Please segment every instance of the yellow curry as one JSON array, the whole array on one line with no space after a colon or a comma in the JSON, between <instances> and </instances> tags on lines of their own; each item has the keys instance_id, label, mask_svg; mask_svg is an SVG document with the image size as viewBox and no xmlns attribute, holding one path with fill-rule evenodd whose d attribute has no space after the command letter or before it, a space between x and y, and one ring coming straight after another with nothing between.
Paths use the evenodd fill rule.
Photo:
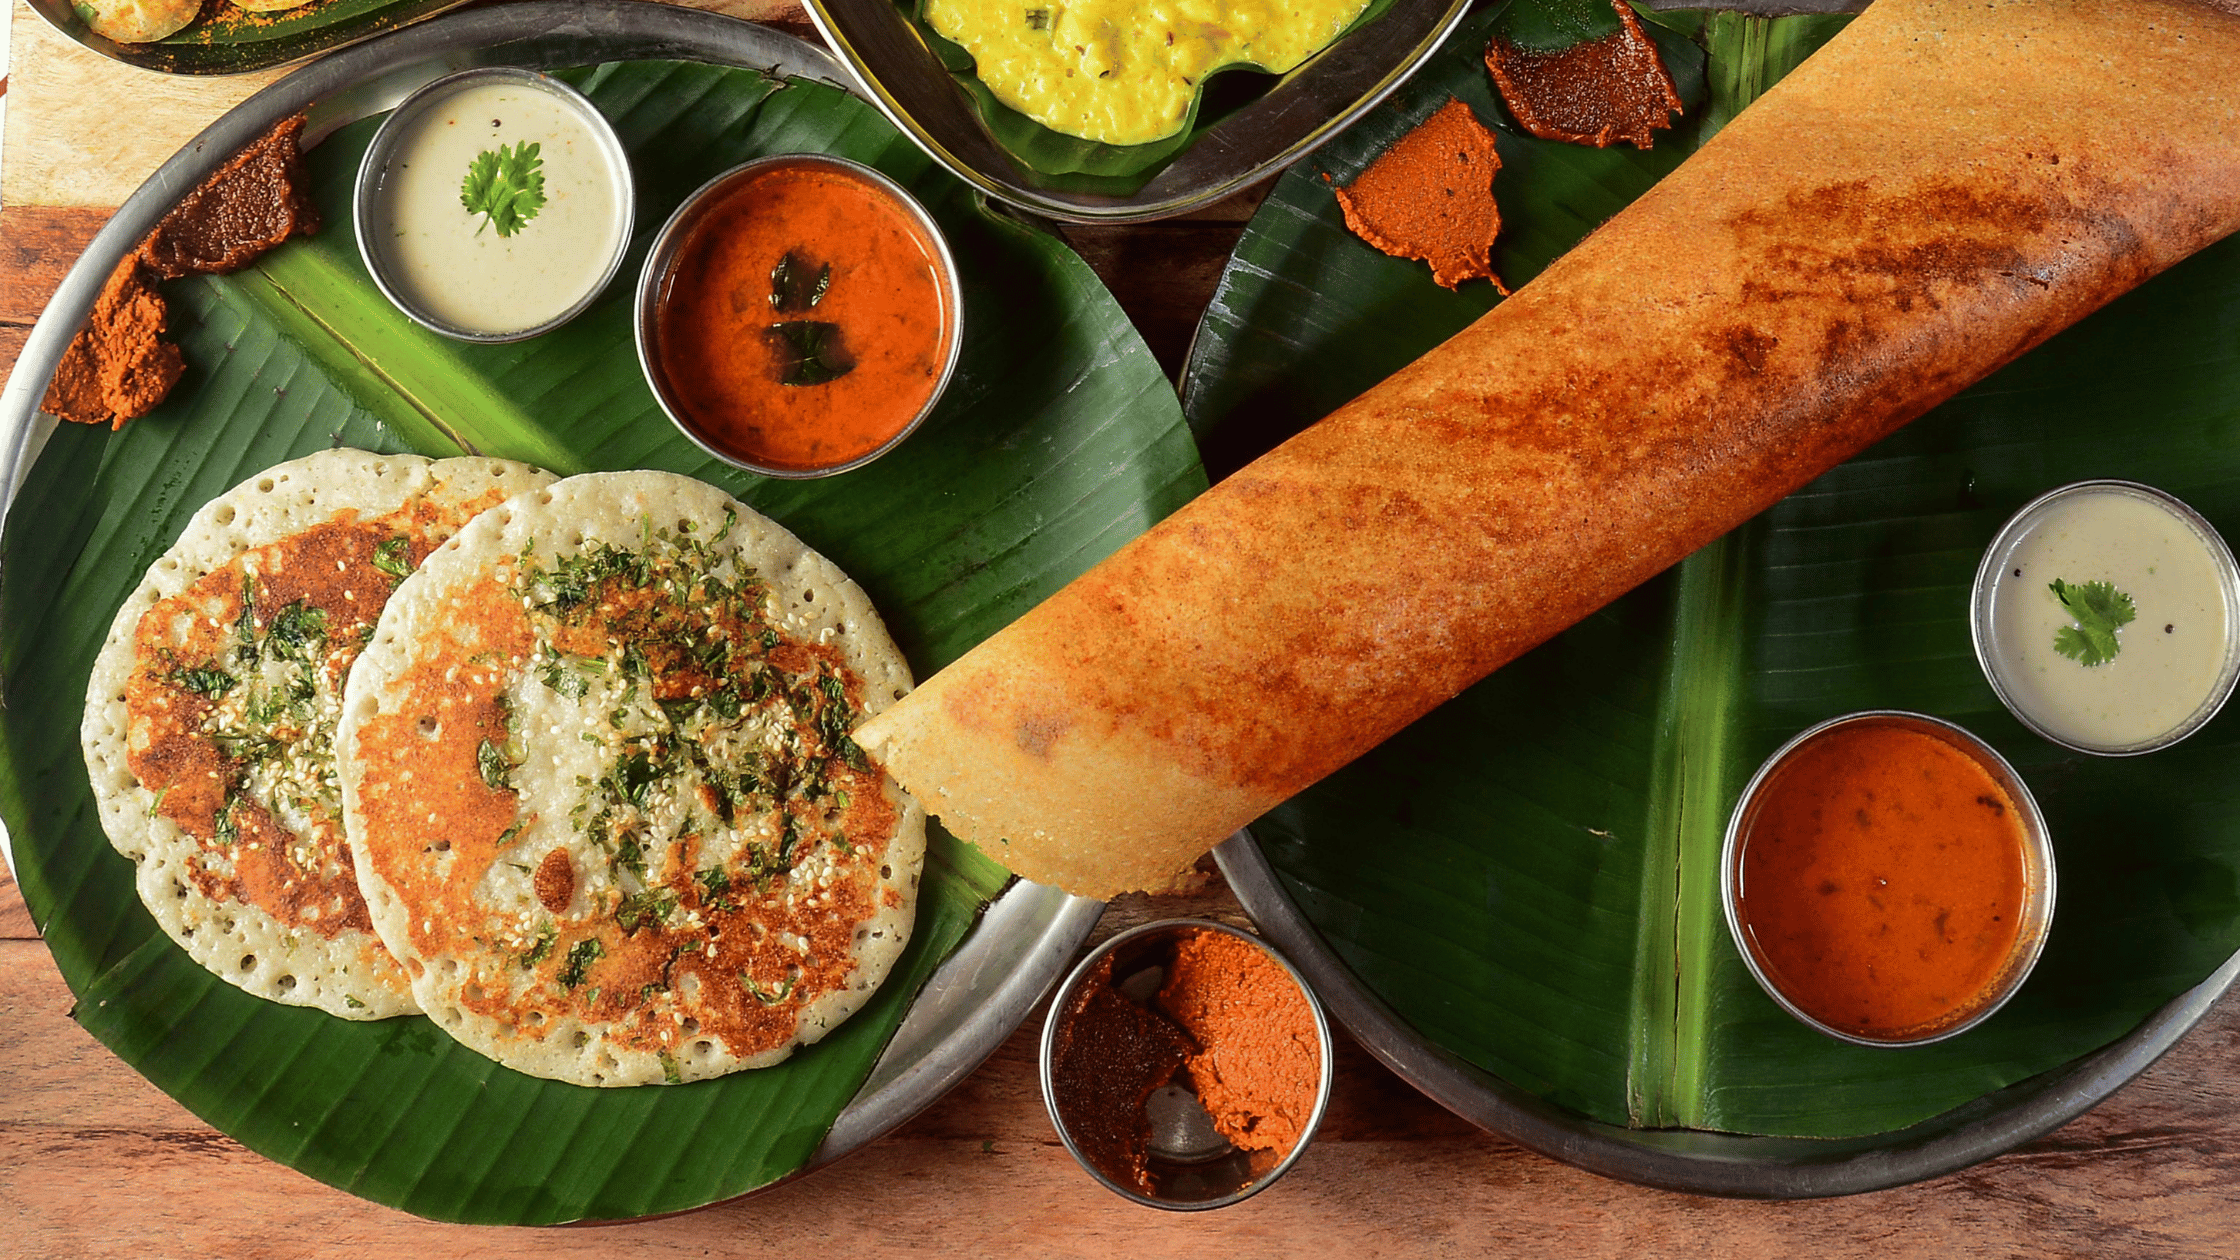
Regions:
<instances>
[{"instance_id":1,"label":"yellow curry","mask_svg":"<svg viewBox=\"0 0 2240 1260\"><path fill-rule=\"evenodd\" d=\"M1367 6L1363 0L926 0L924 17L937 32L968 50L976 60L976 74L1000 101L1055 131L1106 143L1139 145L1179 132L1204 77L1227 65L1250 64L1275 73L1288 72L1337 37Z\"/></svg>"}]
</instances>

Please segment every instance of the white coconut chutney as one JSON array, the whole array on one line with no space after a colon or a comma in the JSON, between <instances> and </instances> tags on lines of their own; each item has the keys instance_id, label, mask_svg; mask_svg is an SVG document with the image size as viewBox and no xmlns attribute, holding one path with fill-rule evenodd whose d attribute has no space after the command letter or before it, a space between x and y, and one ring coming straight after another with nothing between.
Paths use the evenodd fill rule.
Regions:
<instances>
[{"instance_id":1,"label":"white coconut chutney","mask_svg":"<svg viewBox=\"0 0 2240 1260\"><path fill-rule=\"evenodd\" d=\"M517 334L555 323L593 295L613 273L628 228L629 194L618 151L588 102L526 75L470 79L400 108L394 139L380 138L380 164L359 230L377 274L405 310L444 330L489 337ZM468 207L471 198L486 208L496 199L486 178L478 196L469 179L479 160L497 164L509 177L498 193L533 181L538 195L496 214ZM533 171L523 161L525 145L535 145Z\"/></svg>"},{"instance_id":2,"label":"white coconut chutney","mask_svg":"<svg viewBox=\"0 0 2240 1260\"><path fill-rule=\"evenodd\" d=\"M2146 487L2116 482L2095 482L2064 488L2028 506L2006 527L1986 558L1975 595L1978 655L2005 703L2026 723L2058 742L2087 751L2114 753L2146 751L2179 739L2212 716L2232 687L2239 660L2235 639L2236 580L2232 556L2214 530L2180 503ZM2117 652L2103 663L2088 664L2055 646L2065 628L2084 624L2051 588L2056 579L2071 587L2104 581L2129 598L2136 616L2115 630Z\"/></svg>"}]
</instances>

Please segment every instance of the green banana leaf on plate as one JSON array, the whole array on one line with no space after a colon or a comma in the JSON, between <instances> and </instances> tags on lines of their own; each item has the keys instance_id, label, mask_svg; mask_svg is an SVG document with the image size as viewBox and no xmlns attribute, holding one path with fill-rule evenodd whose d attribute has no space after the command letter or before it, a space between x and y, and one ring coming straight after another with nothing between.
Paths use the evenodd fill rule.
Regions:
<instances>
[{"instance_id":1,"label":"green banana leaf on plate","mask_svg":"<svg viewBox=\"0 0 2240 1260\"><path fill-rule=\"evenodd\" d=\"M512 1224L634 1217L689 1208L756 1189L801 1168L861 1085L916 992L1009 877L937 829L930 843L912 943L874 1000L827 1038L776 1067L683 1086L599 1090L527 1077L470 1053L420 1016L360 1024L253 998L199 968L153 924L98 823L76 737L90 664L127 592L202 504L263 467L331 445L518 458L561 472L656 467L711 480L785 524L864 585L920 677L939 668L1203 488L1204 478L1171 387L1118 307L1080 258L1043 230L989 210L862 102L826 85L699 63L634 61L565 73L613 120L639 171L638 238L620 280L565 329L505 347L450 342L415 326L386 302L361 266L349 214L351 181L378 117L349 124L308 156L326 226L231 276L193 278L166 287L189 372L163 406L117 433L66 424L47 441L0 534L0 797L24 893L90 1032L187 1108L257 1152L361 1196L435 1219ZM912 440L869 467L819 481L765 481L715 463L668 423L642 380L632 346L633 284L647 243L672 208L709 176L752 156L825 151L873 164L916 193L950 237L965 291L965 346L950 391Z\"/></svg>"},{"instance_id":2,"label":"green banana leaf on plate","mask_svg":"<svg viewBox=\"0 0 2240 1260\"><path fill-rule=\"evenodd\" d=\"M2010 513L2048 487L2090 477L2134 478L2179 494L2228 534L2240 529L2240 239L2210 249L2112 305L1471 690L1254 826L1284 895L1356 978L1431 1045L1575 1116L1613 1126L1850 1139L1902 1130L2110 1045L2240 949L2240 713L2227 712L2177 748L2129 760L2076 755L2033 736L2001 707L1972 656L1967 598L1981 552ZM1913 709L1959 721L2013 761L2050 819L2060 896L2046 952L2021 994L1987 1023L1949 1042L1899 1052L1850 1046L1805 1029L1756 987L1721 917L1717 858L1728 811L1762 758L1808 724L1868 707ZM1245 232L1200 329L1185 374L1185 409L1216 479L1339 406L1474 320L1500 300L1486 281L1442 290L1423 264L1386 257L1347 233L1332 194L1429 112L1458 97L1499 133L1497 272L1517 286L1637 196L1842 25L1844 18L1650 14L1703 44L1707 100L1646 151L1587 148L1526 137L1499 104L1478 55L1489 35L1541 0L1475 14L1419 76L1368 119L1284 176Z\"/></svg>"}]
</instances>

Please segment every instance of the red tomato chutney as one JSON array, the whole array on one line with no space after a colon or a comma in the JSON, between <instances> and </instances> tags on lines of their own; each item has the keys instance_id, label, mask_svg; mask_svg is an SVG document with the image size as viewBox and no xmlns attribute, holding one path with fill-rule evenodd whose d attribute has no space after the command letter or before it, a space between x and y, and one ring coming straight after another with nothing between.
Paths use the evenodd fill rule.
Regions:
<instances>
[{"instance_id":1,"label":"red tomato chutney","mask_svg":"<svg viewBox=\"0 0 2240 1260\"><path fill-rule=\"evenodd\" d=\"M673 411L706 445L763 468L808 472L850 464L878 451L914 423L939 386L950 360L958 322L939 249L908 205L865 174L809 156L756 167L716 194L689 228L667 268L654 325L653 350Z\"/></svg>"},{"instance_id":2,"label":"red tomato chutney","mask_svg":"<svg viewBox=\"0 0 2240 1260\"><path fill-rule=\"evenodd\" d=\"M1739 842L1736 922L1770 984L1796 1007L1828 1027L1866 1040L1901 1041L1936 1035L1994 1000L2018 953L2030 890L2026 847L2031 842L2016 802L1995 775L1967 750L1933 734L1893 722L1865 721L1834 728L1791 751L1766 779Z\"/></svg>"}]
</instances>

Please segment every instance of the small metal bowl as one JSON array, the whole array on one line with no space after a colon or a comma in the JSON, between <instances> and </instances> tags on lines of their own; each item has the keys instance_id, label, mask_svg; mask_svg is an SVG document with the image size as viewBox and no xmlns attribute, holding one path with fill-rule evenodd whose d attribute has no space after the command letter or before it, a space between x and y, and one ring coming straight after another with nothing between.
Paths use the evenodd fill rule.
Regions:
<instances>
[{"instance_id":1,"label":"small metal bowl","mask_svg":"<svg viewBox=\"0 0 2240 1260\"><path fill-rule=\"evenodd\" d=\"M891 178L862 163L822 153L777 154L743 163L704 183L672 213L650 247L641 275L634 317L635 342L642 371L659 404L681 433L710 455L742 470L773 478L810 479L847 472L872 462L908 438L936 408L954 373L961 352L964 311L963 295L954 258L943 232L921 203ZM657 346L659 316L673 286L676 256L703 214L735 189L773 166L812 166L840 172L870 185L904 211L918 227L934 259L937 285L947 316L947 342L933 388L915 415L878 448L843 462L809 468L763 464L713 439L692 422L663 370Z\"/></svg>"},{"instance_id":2,"label":"small metal bowl","mask_svg":"<svg viewBox=\"0 0 2240 1260\"><path fill-rule=\"evenodd\" d=\"M1862 1046L1892 1048L1925 1045L1955 1037L1988 1019L2018 991L2039 959L2050 928L2056 893L2054 857L2042 812L2020 777L1998 752L1962 727L1931 716L1898 710L1873 710L1846 715L1816 725L1795 736L1767 759L1746 786L1726 828L1721 859L1721 901L1730 933L1751 974L1768 995L1794 1018L1830 1037ZM1971 1001L1930 1024L1907 1030L1902 1037L1878 1038L1831 1026L1801 1008L1774 982L1755 939L1742 918L1744 847L1762 803L1762 791L1792 754L1831 731L1864 724L1886 724L1937 737L1975 761L2004 789L2015 805L2023 831L2023 897L2016 941L2000 971Z\"/></svg>"},{"instance_id":3,"label":"small metal bowl","mask_svg":"<svg viewBox=\"0 0 2240 1260\"><path fill-rule=\"evenodd\" d=\"M381 292L408 318L428 329L453 339L488 344L515 342L543 334L564 325L590 306L611 283L628 251L634 225L635 193L631 160L609 121L589 99L566 83L536 71L512 66L489 66L443 76L410 93L384 120L362 157L354 188L353 207L361 259ZM491 81L523 85L559 100L584 121L601 153L616 173L620 217L611 254L597 280L572 304L552 319L518 330L489 331L462 327L430 312L413 300L367 226L380 220L380 201L395 150L419 115L459 92Z\"/></svg>"},{"instance_id":4,"label":"small metal bowl","mask_svg":"<svg viewBox=\"0 0 2240 1260\"><path fill-rule=\"evenodd\" d=\"M1249 932L1207 920L1178 919L1151 923L1121 933L1089 953L1066 978L1053 997L1040 1044L1040 1083L1052 1124L1078 1163L1105 1188L1135 1203L1178 1212L1227 1207L1260 1192L1295 1165L1312 1140L1326 1111L1334 1077L1333 1041L1323 1007L1298 971L1270 946ZM1292 1149L1277 1160L1272 1152L1240 1150L1221 1135L1194 1095L1176 1084L1154 1092L1144 1109L1150 1125L1148 1170L1158 1190L1153 1196L1117 1181L1088 1156L1056 1083L1058 1039L1084 989L1108 957L1113 960L1110 983L1125 998L1145 1004L1164 981L1166 964L1180 938L1203 932L1222 933L1244 940L1282 967L1313 1014L1320 1062L1312 1108Z\"/></svg>"},{"instance_id":5,"label":"small metal bowl","mask_svg":"<svg viewBox=\"0 0 2240 1260\"><path fill-rule=\"evenodd\" d=\"M2240 566L2219 533L2196 510L2168 493L2137 482L2106 479L2070 483L2047 492L2028 502L2009 519L1986 550L1975 577L1970 608L1972 645L1979 665L2000 700L2015 718L2044 739L2075 751L2104 756L2135 756L2168 747L2190 736L2217 715L2240 681ZM2017 546L2050 509L2070 498L2113 492L2151 503L2191 530L2204 546L2218 575L2225 611L2224 662L2207 695L2193 713L2164 733L2134 742L2090 743L2057 733L2019 701L2014 680L2004 676L1992 651L1997 634L1997 596Z\"/></svg>"}]
</instances>

